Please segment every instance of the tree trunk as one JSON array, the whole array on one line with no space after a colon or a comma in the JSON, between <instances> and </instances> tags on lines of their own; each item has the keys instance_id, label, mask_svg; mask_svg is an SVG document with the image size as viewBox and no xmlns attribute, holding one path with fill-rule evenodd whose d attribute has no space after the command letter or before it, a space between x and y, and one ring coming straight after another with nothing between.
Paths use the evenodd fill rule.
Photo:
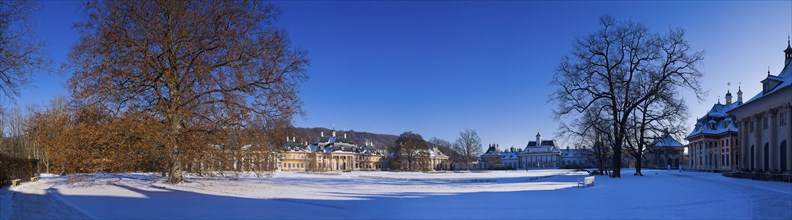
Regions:
<instances>
[{"instance_id":1,"label":"tree trunk","mask_svg":"<svg viewBox=\"0 0 792 220\"><path fill-rule=\"evenodd\" d=\"M613 148L613 161L612 172L611 177L616 178L620 178L621 161L621 157L622 153L621 152L622 142L621 138L617 138L615 142L615 146Z\"/></svg>"},{"instance_id":2,"label":"tree trunk","mask_svg":"<svg viewBox=\"0 0 792 220\"><path fill-rule=\"evenodd\" d=\"M181 164L178 143L178 139L180 132L181 125L179 123L178 117L170 117L171 128L171 132L170 139L172 145L169 160L168 178L167 182L171 184L180 183L184 181Z\"/></svg>"},{"instance_id":3,"label":"tree trunk","mask_svg":"<svg viewBox=\"0 0 792 220\"><path fill-rule=\"evenodd\" d=\"M641 174L642 164L642 154L640 148L637 154L636 161L636 170L634 175L637 176L643 176L642 172Z\"/></svg>"}]
</instances>

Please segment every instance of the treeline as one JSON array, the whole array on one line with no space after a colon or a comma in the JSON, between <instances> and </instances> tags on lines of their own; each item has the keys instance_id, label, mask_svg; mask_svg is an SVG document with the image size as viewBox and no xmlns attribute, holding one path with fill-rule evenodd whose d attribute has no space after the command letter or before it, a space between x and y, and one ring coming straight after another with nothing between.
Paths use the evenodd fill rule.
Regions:
<instances>
[{"instance_id":1,"label":"treeline","mask_svg":"<svg viewBox=\"0 0 792 220\"><path fill-rule=\"evenodd\" d=\"M184 172L211 173L215 171L265 171L274 169L274 149L287 131L294 115L302 114L298 86L308 78L305 72L308 61L306 52L293 47L285 30L277 25L278 8L266 1L86 1L84 6L85 20L75 24L80 39L71 48L67 60L58 71L70 74L68 82L69 98L59 98L43 109L29 109L25 114L12 112L3 148L21 157L39 159L48 171L58 173L89 172L156 171L167 175L170 183L183 182ZM50 63L41 54L42 42L35 39L27 18L35 3L28 0L0 1L0 49L3 53L3 60L0 64L0 92L13 100L21 87L32 83L30 77L33 71L50 70Z\"/></svg>"},{"instance_id":2,"label":"treeline","mask_svg":"<svg viewBox=\"0 0 792 220\"><path fill-rule=\"evenodd\" d=\"M18 158L37 159L43 172L64 174L70 173L117 172L167 172L170 151L167 147L166 124L157 118L143 113L124 112L117 114L99 108L70 106L65 98L60 97L52 101L50 105L42 109L30 108L31 112L23 113L14 110L7 116L3 127L10 128L6 133L11 135L3 138L0 151L5 151ZM276 146L284 143L277 138L271 138L286 133L287 126L271 130L264 130L262 126L248 128L208 129L191 131L182 142L180 157L186 170L201 175L213 175L228 171L254 171L261 174L275 169Z\"/></svg>"}]
</instances>

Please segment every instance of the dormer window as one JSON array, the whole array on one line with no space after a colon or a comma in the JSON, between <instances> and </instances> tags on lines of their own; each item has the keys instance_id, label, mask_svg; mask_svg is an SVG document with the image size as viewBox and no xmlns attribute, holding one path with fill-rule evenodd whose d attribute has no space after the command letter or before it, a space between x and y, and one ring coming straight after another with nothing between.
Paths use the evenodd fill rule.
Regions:
<instances>
[{"instance_id":1,"label":"dormer window","mask_svg":"<svg viewBox=\"0 0 792 220\"><path fill-rule=\"evenodd\" d=\"M783 82L783 81L784 80L777 76L770 75L768 71L768 75L767 78L761 81L763 85L763 93L765 94L771 91Z\"/></svg>"}]
</instances>

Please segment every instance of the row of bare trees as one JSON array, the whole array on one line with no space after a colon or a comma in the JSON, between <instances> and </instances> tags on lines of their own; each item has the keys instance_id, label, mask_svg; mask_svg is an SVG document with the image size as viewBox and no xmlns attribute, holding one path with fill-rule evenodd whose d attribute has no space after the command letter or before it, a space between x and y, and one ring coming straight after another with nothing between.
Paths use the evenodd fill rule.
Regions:
<instances>
[{"instance_id":1,"label":"row of bare trees","mask_svg":"<svg viewBox=\"0 0 792 220\"><path fill-rule=\"evenodd\" d=\"M426 141L418 134L411 132L406 132L400 135L393 145L387 151L395 153L391 163L392 169L414 171L423 170L427 166L418 166L425 163L429 157L429 151L433 147L437 147L439 151L449 157L448 163L457 164L456 166L450 164L450 168L457 170L462 170L471 169L471 163L477 161L483 151L480 138L475 130L469 129L459 132L459 137L453 142L434 137Z\"/></svg>"},{"instance_id":2,"label":"row of bare trees","mask_svg":"<svg viewBox=\"0 0 792 220\"><path fill-rule=\"evenodd\" d=\"M305 52L292 47L285 31L275 23L280 12L276 6L259 1L184 1L157 0L153 1L86 1L85 6L86 20L76 25L81 36L60 72L72 74L67 84L72 94L69 99L60 98L44 109L28 112L28 117L7 117L11 119L26 118L26 126L11 121L7 127L11 137L24 137L29 145L20 148L34 150L49 170L56 172L134 171L160 171L168 176L168 182L175 183L183 181L183 170L228 169L273 169L271 157L244 153L252 151L271 152L289 127L293 116L301 113L301 102L297 95L299 85L307 79L305 68L308 63ZM34 69L46 69L47 60L37 55L42 44L29 38L29 29L12 26L23 23L32 2L23 0L0 1L0 88L7 97L13 98Z\"/></svg>"},{"instance_id":3,"label":"row of bare trees","mask_svg":"<svg viewBox=\"0 0 792 220\"><path fill-rule=\"evenodd\" d=\"M597 156L596 164L603 172L608 167L612 168L611 177L619 177L625 150L636 160L636 175L640 175L645 150L654 138L667 133L678 136L683 132L683 123L687 115L687 108L679 93L680 89L690 89L700 101L703 93L699 84L702 74L698 68L703 60L703 52L693 50L685 39L685 31L680 28L674 28L665 33L654 33L641 23L630 21L618 21L610 16L602 16L599 20L601 28L595 32L578 38L570 55L563 58L557 69L552 83L557 88L550 98L559 105L555 111L556 119L561 122L562 131L593 147Z\"/></svg>"}]
</instances>

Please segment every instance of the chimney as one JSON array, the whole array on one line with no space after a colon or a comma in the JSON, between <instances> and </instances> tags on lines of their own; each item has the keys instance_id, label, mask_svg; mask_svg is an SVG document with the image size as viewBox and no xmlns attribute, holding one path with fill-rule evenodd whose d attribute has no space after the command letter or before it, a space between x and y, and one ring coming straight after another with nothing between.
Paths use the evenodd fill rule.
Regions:
<instances>
[{"instance_id":1,"label":"chimney","mask_svg":"<svg viewBox=\"0 0 792 220\"><path fill-rule=\"evenodd\" d=\"M323 131L321 132L320 133L320 137L324 137L324 135Z\"/></svg>"}]
</instances>

